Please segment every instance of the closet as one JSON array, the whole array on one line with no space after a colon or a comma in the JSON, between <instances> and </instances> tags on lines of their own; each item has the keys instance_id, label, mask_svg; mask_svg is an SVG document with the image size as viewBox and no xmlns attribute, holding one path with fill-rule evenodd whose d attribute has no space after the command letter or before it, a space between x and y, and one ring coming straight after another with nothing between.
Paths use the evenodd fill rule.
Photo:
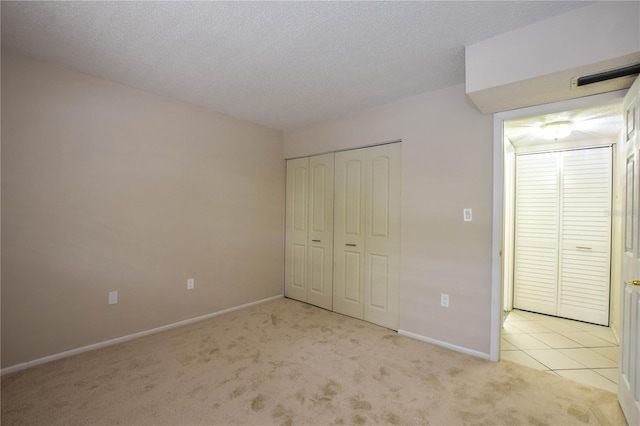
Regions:
<instances>
[{"instance_id":1,"label":"closet","mask_svg":"<svg viewBox=\"0 0 640 426\"><path fill-rule=\"evenodd\" d=\"M612 147L597 148L530 154L516 155L515 255L514 272L514 308L605 325L609 324L611 225Z\"/></svg>"},{"instance_id":2,"label":"closet","mask_svg":"<svg viewBox=\"0 0 640 426\"><path fill-rule=\"evenodd\" d=\"M401 149L400 143L395 143L287 161L286 244L285 273L285 296L302 301L393 329L398 329L400 229Z\"/></svg>"}]
</instances>

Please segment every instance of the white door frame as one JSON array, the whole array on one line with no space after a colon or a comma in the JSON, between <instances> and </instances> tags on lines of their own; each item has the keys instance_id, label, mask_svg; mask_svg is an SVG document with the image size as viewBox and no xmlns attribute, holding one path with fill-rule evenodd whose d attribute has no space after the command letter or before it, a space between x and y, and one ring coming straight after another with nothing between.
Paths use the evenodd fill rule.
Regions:
<instances>
[{"instance_id":1,"label":"white door frame","mask_svg":"<svg viewBox=\"0 0 640 426\"><path fill-rule=\"evenodd\" d=\"M504 173L503 169L504 161L504 141L503 126L505 121L548 113L564 111L603 104L609 101L623 98L627 90L620 90L607 93L519 109L494 114L493 175L493 201L492 206L493 210L492 231L492 253L491 312L490 349L490 361L498 361L500 357L500 347L503 307L503 260L502 253L505 221L504 214Z\"/></svg>"}]
</instances>

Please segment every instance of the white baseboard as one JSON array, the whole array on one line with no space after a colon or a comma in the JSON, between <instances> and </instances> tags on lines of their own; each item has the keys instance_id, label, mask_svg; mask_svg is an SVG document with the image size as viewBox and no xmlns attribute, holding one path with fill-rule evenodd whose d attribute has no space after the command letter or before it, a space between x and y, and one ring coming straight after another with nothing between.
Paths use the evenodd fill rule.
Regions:
<instances>
[{"instance_id":1,"label":"white baseboard","mask_svg":"<svg viewBox=\"0 0 640 426\"><path fill-rule=\"evenodd\" d=\"M612 326L610 326L610 329L612 332L616 341L617 342L615 343L619 345L620 341L618 331L618 329Z\"/></svg>"},{"instance_id":2,"label":"white baseboard","mask_svg":"<svg viewBox=\"0 0 640 426\"><path fill-rule=\"evenodd\" d=\"M454 351L459 352L487 360L490 360L490 354L477 351L467 348L455 345L445 342L434 339L404 330L398 330L398 334L404 336L446 348Z\"/></svg>"},{"instance_id":3,"label":"white baseboard","mask_svg":"<svg viewBox=\"0 0 640 426\"><path fill-rule=\"evenodd\" d=\"M98 343L74 349L34 360L14 365L0 370L0 376L22 370L39 365L71 356L85 352L117 344L125 342L149 335L161 332L205 320L245 308L283 298L283 294L249 303L208 314L181 321L163 326L112 339Z\"/></svg>"}]
</instances>

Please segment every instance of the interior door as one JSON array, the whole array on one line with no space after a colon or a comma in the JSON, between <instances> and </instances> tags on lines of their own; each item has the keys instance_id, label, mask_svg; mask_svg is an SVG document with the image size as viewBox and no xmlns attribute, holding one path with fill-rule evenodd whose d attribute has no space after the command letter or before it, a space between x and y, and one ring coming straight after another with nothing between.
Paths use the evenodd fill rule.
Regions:
<instances>
[{"instance_id":1,"label":"interior door","mask_svg":"<svg viewBox=\"0 0 640 426\"><path fill-rule=\"evenodd\" d=\"M639 208L638 201L640 193L640 170L638 166L640 152L639 121L640 78L636 80L626 95L623 105L623 110L625 121L625 130L623 136L623 141L625 184L625 219L623 223L623 239L622 274L622 299L621 303L622 319L620 330L619 388L618 393L619 401L629 425L635 425L640 424L640 288L640 257Z\"/></svg>"},{"instance_id":2,"label":"interior door","mask_svg":"<svg viewBox=\"0 0 640 426\"><path fill-rule=\"evenodd\" d=\"M612 179L612 147L602 147L561 152L561 181L559 266L558 279L558 316L608 326L609 322L610 291L611 215L605 213L611 211Z\"/></svg>"},{"instance_id":3,"label":"interior door","mask_svg":"<svg viewBox=\"0 0 640 426\"><path fill-rule=\"evenodd\" d=\"M367 166L365 170L366 204L364 266L364 320L396 330L398 326L400 239L400 233L401 169L401 144L397 143L367 149Z\"/></svg>"},{"instance_id":4,"label":"interior door","mask_svg":"<svg viewBox=\"0 0 640 426\"><path fill-rule=\"evenodd\" d=\"M521 155L516 156L515 253L514 260L514 307L526 310L604 325L609 325L610 285L611 222L611 204L612 182L612 147L593 148Z\"/></svg>"},{"instance_id":5,"label":"interior door","mask_svg":"<svg viewBox=\"0 0 640 426\"><path fill-rule=\"evenodd\" d=\"M285 296L307 302L307 290L308 272L307 268L308 246L308 192L309 170L309 158L300 158L287 161L286 182L286 215L285 260Z\"/></svg>"},{"instance_id":6,"label":"interior door","mask_svg":"<svg viewBox=\"0 0 640 426\"><path fill-rule=\"evenodd\" d=\"M309 230L308 237L308 288L307 299L309 303L332 311L333 275L333 232L334 168L334 153L309 157L309 172L308 207L309 213L308 226Z\"/></svg>"},{"instance_id":7,"label":"interior door","mask_svg":"<svg viewBox=\"0 0 640 426\"><path fill-rule=\"evenodd\" d=\"M335 153L335 183L334 244L334 276L333 307L334 311L357 318L364 319L364 261L365 227L364 223L365 195L365 178L366 156L364 149L352 150Z\"/></svg>"},{"instance_id":8,"label":"interior door","mask_svg":"<svg viewBox=\"0 0 640 426\"><path fill-rule=\"evenodd\" d=\"M334 285L334 311L358 318L393 329L398 328L400 235L401 145L398 143L336 153L335 162Z\"/></svg>"},{"instance_id":9,"label":"interior door","mask_svg":"<svg viewBox=\"0 0 640 426\"><path fill-rule=\"evenodd\" d=\"M558 261L559 209L558 201L560 188L559 179L559 152L521 155L516 157L515 244L514 271L514 307L520 309L552 315L557 315L557 299L558 281L557 277Z\"/></svg>"}]
</instances>

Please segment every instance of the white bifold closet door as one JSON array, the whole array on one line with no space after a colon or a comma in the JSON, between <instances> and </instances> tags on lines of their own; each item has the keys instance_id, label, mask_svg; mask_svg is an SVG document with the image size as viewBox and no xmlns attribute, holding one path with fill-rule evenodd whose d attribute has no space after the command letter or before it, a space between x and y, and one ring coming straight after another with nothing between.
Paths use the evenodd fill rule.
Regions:
<instances>
[{"instance_id":1,"label":"white bifold closet door","mask_svg":"<svg viewBox=\"0 0 640 426\"><path fill-rule=\"evenodd\" d=\"M393 329L398 329L400 233L401 146L397 143L335 153L334 277L333 307L334 311Z\"/></svg>"},{"instance_id":2,"label":"white bifold closet door","mask_svg":"<svg viewBox=\"0 0 640 426\"><path fill-rule=\"evenodd\" d=\"M516 156L516 195L515 218L514 297L514 308L522 309L552 315L557 315L557 279L558 257L559 215L559 153L544 153Z\"/></svg>"},{"instance_id":3,"label":"white bifold closet door","mask_svg":"<svg viewBox=\"0 0 640 426\"><path fill-rule=\"evenodd\" d=\"M327 309L332 310L333 272L333 223L334 153L291 160L287 161L285 268L285 296L312 304Z\"/></svg>"},{"instance_id":4,"label":"white bifold closet door","mask_svg":"<svg viewBox=\"0 0 640 426\"><path fill-rule=\"evenodd\" d=\"M514 307L526 310L605 325L609 322L611 219L612 147L597 148L537 154L517 155L516 160L516 195L514 293Z\"/></svg>"}]
</instances>

